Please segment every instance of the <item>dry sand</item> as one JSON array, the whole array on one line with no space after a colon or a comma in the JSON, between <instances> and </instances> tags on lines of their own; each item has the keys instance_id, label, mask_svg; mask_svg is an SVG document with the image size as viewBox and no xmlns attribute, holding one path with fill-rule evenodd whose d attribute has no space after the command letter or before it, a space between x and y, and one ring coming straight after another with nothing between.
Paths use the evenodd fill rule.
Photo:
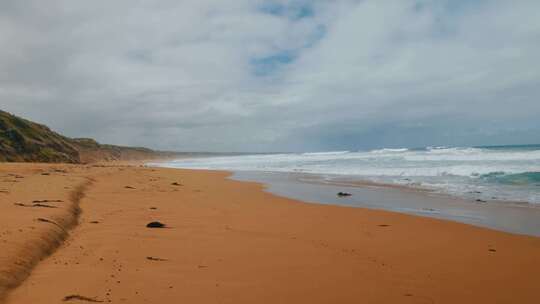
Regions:
<instances>
[{"instance_id":1,"label":"dry sand","mask_svg":"<svg viewBox=\"0 0 540 304\"><path fill-rule=\"evenodd\" d=\"M524 303L539 303L540 238L509 234L452 222L374 210L302 203L265 193L261 185L229 180L224 172L142 168L134 166L86 166L15 164L0 164L0 294L6 295L5 303L86 303L94 301L117 303ZM166 223L168 228L148 229L145 224L156 220ZM77 219L79 224L69 231ZM83 211L78 218L78 206Z\"/></svg>"}]
</instances>

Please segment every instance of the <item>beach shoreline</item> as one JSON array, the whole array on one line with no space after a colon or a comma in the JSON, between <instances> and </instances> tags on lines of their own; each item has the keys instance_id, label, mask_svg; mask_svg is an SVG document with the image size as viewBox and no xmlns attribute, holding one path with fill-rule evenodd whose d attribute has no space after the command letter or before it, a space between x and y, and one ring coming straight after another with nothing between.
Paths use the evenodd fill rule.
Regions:
<instances>
[{"instance_id":1,"label":"beach shoreline","mask_svg":"<svg viewBox=\"0 0 540 304\"><path fill-rule=\"evenodd\" d=\"M319 183L330 184L368 186L381 186L398 189L431 192L467 199L489 202L522 203L532 205L540 205L540 172L540 146L533 145L528 147L516 146L494 147L437 147L369 150L309 153L288 153L274 154L180 159L155 165L173 168L222 170L238 172L266 172L303 175L317 178Z\"/></svg>"},{"instance_id":2,"label":"beach shoreline","mask_svg":"<svg viewBox=\"0 0 540 304\"><path fill-rule=\"evenodd\" d=\"M235 180L257 182L265 185L265 190L273 194L305 202L329 205L338 205L351 207L377 209L453 221L513 233L540 237L540 205L520 202L491 200L487 201L460 197L419 188L402 185L380 183L348 177L343 177L339 180L326 181L324 175L301 173L267 172L244 171L233 171L231 178ZM352 195L341 197L335 194L343 191Z\"/></svg>"},{"instance_id":3,"label":"beach shoreline","mask_svg":"<svg viewBox=\"0 0 540 304\"><path fill-rule=\"evenodd\" d=\"M77 225L56 251L47 257L48 251L40 258L41 262L26 270L32 272L22 284L10 292L4 303L51 303L84 299L116 303L151 303L155 302L224 303L359 303L535 303L537 296L536 275L540 270L540 238L507 233L454 222L380 210L306 203L265 192L263 183L233 181L227 172L142 167L127 164L80 165L0 164L2 178L0 198L5 211L0 216L2 224L2 246L12 252L26 248L37 230L50 229L50 223L36 222L36 218L50 218L68 207L71 192L90 178L92 182L76 205L82 210ZM33 201L62 199L57 208L28 207ZM0 262L1 272L28 257L18 256L15 262L4 253ZM148 229L146 223L159 220L167 225L168 229ZM30 233L18 243L19 233Z\"/></svg>"}]
</instances>

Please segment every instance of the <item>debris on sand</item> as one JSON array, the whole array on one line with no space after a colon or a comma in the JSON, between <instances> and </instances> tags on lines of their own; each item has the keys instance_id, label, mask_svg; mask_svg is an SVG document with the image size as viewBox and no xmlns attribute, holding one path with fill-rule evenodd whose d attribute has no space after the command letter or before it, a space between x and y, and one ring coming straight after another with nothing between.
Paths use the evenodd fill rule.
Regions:
<instances>
[{"instance_id":1,"label":"debris on sand","mask_svg":"<svg viewBox=\"0 0 540 304\"><path fill-rule=\"evenodd\" d=\"M146 257L147 260L154 261L169 261L166 259L162 259L162 258L147 256L149 257Z\"/></svg>"},{"instance_id":2,"label":"debris on sand","mask_svg":"<svg viewBox=\"0 0 540 304\"><path fill-rule=\"evenodd\" d=\"M51 220L43 218L37 218L36 220L40 222L50 223L53 224L58 225L57 223Z\"/></svg>"},{"instance_id":3,"label":"debris on sand","mask_svg":"<svg viewBox=\"0 0 540 304\"><path fill-rule=\"evenodd\" d=\"M173 182L172 184L171 182L171 185L176 186L181 186L183 185L177 182Z\"/></svg>"},{"instance_id":4,"label":"debris on sand","mask_svg":"<svg viewBox=\"0 0 540 304\"><path fill-rule=\"evenodd\" d=\"M352 196L352 195L351 193L343 192L338 192L337 195L339 197L345 197Z\"/></svg>"},{"instance_id":5,"label":"debris on sand","mask_svg":"<svg viewBox=\"0 0 540 304\"><path fill-rule=\"evenodd\" d=\"M14 203L14 205L24 207L35 207L52 208L57 208L59 207L55 206L45 204L37 203L30 205L25 204L21 203Z\"/></svg>"},{"instance_id":6,"label":"debris on sand","mask_svg":"<svg viewBox=\"0 0 540 304\"><path fill-rule=\"evenodd\" d=\"M123 188L130 189L137 189L134 187L130 186L126 186Z\"/></svg>"},{"instance_id":7,"label":"debris on sand","mask_svg":"<svg viewBox=\"0 0 540 304\"><path fill-rule=\"evenodd\" d=\"M151 207L148 209L152 210L156 210L159 208L155 207Z\"/></svg>"},{"instance_id":8,"label":"debris on sand","mask_svg":"<svg viewBox=\"0 0 540 304\"><path fill-rule=\"evenodd\" d=\"M152 222L151 222L146 225L147 228L165 228L166 225L160 222L156 221Z\"/></svg>"},{"instance_id":9,"label":"debris on sand","mask_svg":"<svg viewBox=\"0 0 540 304\"><path fill-rule=\"evenodd\" d=\"M100 303L104 301L96 300L95 298L91 298L79 295L71 295L64 297L63 301L70 301L74 300L85 301L89 302Z\"/></svg>"},{"instance_id":10,"label":"debris on sand","mask_svg":"<svg viewBox=\"0 0 540 304\"><path fill-rule=\"evenodd\" d=\"M37 218L36 220L40 222L42 222L52 224L65 231L65 228L60 225L54 221L44 218Z\"/></svg>"},{"instance_id":11,"label":"debris on sand","mask_svg":"<svg viewBox=\"0 0 540 304\"><path fill-rule=\"evenodd\" d=\"M51 200L45 199L47 200L34 200L33 203L48 203L63 202L63 200Z\"/></svg>"},{"instance_id":12,"label":"debris on sand","mask_svg":"<svg viewBox=\"0 0 540 304\"><path fill-rule=\"evenodd\" d=\"M46 204L36 203L31 206L33 207L37 207L52 208L59 208L56 206L48 205Z\"/></svg>"},{"instance_id":13,"label":"debris on sand","mask_svg":"<svg viewBox=\"0 0 540 304\"><path fill-rule=\"evenodd\" d=\"M385 224L380 224L377 226L382 227L388 227L391 225Z\"/></svg>"}]
</instances>

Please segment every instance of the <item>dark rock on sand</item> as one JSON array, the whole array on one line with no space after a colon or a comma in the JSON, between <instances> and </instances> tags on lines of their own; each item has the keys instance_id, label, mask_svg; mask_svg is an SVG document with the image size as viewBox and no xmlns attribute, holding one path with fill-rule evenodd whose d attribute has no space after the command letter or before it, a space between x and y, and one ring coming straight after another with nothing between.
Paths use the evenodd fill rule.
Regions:
<instances>
[{"instance_id":1,"label":"dark rock on sand","mask_svg":"<svg viewBox=\"0 0 540 304\"><path fill-rule=\"evenodd\" d=\"M352 196L352 195L351 193L343 192L339 192L338 191L337 196L341 197L345 197Z\"/></svg>"},{"instance_id":2,"label":"dark rock on sand","mask_svg":"<svg viewBox=\"0 0 540 304\"><path fill-rule=\"evenodd\" d=\"M146 225L147 228L165 228L166 225L160 222L156 221L152 222L151 222Z\"/></svg>"}]
</instances>

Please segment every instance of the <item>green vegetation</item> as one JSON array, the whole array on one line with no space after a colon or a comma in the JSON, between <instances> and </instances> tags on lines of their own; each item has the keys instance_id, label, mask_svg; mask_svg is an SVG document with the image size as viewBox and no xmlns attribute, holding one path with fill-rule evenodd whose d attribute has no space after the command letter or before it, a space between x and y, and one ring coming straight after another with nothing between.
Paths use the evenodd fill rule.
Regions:
<instances>
[{"instance_id":1,"label":"green vegetation","mask_svg":"<svg viewBox=\"0 0 540 304\"><path fill-rule=\"evenodd\" d=\"M76 163L80 162L79 153L78 149L71 143L69 139L52 131L47 127L15 116L0 110L0 161L19 161L42 162L59 162Z\"/></svg>"},{"instance_id":2,"label":"green vegetation","mask_svg":"<svg viewBox=\"0 0 540 304\"><path fill-rule=\"evenodd\" d=\"M117 160L147 159L161 157L169 157L176 153L158 152L144 148L123 147L111 145L103 145L92 139L86 138L82 138L74 139L63 136L49 129L47 126L32 122L0 110L0 162L43 162L66 163L74 163Z\"/></svg>"}]
</instances>

